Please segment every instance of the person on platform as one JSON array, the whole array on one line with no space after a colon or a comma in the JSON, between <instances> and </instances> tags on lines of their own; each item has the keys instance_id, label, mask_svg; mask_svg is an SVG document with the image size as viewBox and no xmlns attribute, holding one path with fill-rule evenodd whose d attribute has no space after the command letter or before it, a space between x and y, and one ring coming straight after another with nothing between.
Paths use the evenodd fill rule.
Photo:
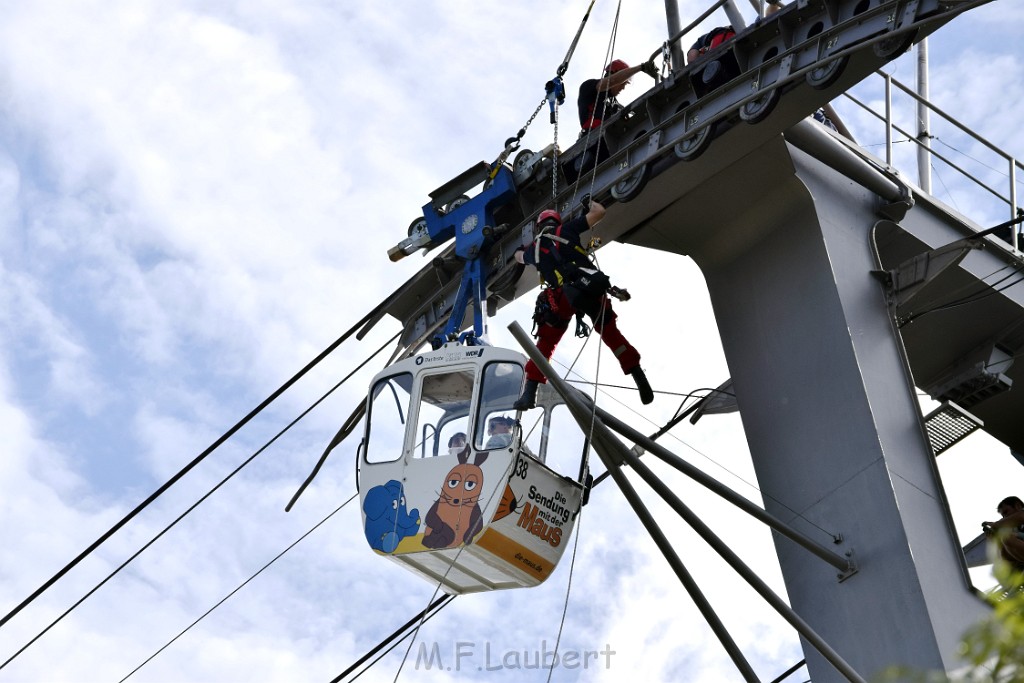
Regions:
<instances>
[{"instance_id":1,"label":"person on platform","mask_svg":"<svg viewBox=\"0 0 1024 683\"><path fill-rule=\"evenodd\" d=\"M1011 496L1002 500L997 507L997 512L1001 515L1001 519L993 522L982 522L982 529L986 536L998 544L1000 556L1012 567L1015 572L1024 572L1024 503L1018 496Z\"/></svg>"},{"instance_id":2,"label":"person on platform","mask_svg":"<svg viewBox=\"0 0 1024 683\"><path fill-rule=\"evenodd\" d=\"M616 59L607 65L601 79L588 79L579 86L578 105L580 124L583 132L600 128L602 121L621 110L622 106L615 98L629 83L633 75L642 71L654 77L657 71L653 62L649 61L637 66L631 67L622 60Z\"/></svg>"}]
</instances>

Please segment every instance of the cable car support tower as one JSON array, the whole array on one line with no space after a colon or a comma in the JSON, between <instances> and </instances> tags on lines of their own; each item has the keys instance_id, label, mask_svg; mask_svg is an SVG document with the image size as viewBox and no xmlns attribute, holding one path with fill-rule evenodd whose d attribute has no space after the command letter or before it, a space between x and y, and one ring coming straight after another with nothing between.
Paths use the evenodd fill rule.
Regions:
<instances>
[{"instance_id":1,"label":"cable car support tower","mask_svg":"<svg viewBox=\"0 0 1024 683\"><path fill-rule=\"evenodd\" d=\"M439 246L443 238L433 221L447 209L446 229L472 231L478 225L506 225L486 244L478 305L492 312L535 287L536 274L516 268L512 252L532 240L534 216L550 204L553 172L572 182L593 169L593 195L609 208L594 232L606 243L612 240L688 256L700 266L709 290L765 509L759 509L726 490L718 491L772 527L790 604L761 592L801 634L809 671L814 681L869 680L891 663L945 672L958 668L957 645L965 629L986 615L986 606L972 590L914 387L920 388L1016 451L1024 453L1024 394L1010 390L1021 369L1011 361L1024 345L1024 295L1019 287L996 290L966 306L940 307L965 288L989 289L984 277L1003 269L1024 267L1017 245L997 238L941 203L845 137L826 129L808 116L951 20L986 0L797 0L746 27L732 0L721 0L709 12L724 5L738 33L733 41L686 66L666 65L655 86L606 123L600 137L610 156L594 169L596 141L553 155L522 151L510 167L480 163L436 192L407 237L390 252L393 259ZM748 681L758 680L693 584L679 558L620 471L628 464L758 589L767 588L611 432L616 432L684 472L690 469L682 460L591 403L550 374L551 383L583 424L596 412L595 449ZM382 310L405 324L401 345L408 350L461 329L466 298L459 293L461 255L451 247L394 293ZM489 197L487 215L451 199L482 180ZM669 9L670 38L661 54L680 63L678 14ZM574 211L574 191L567 186L553 201L565 217ZM809 540L821 527L840 531L831 549ZM534 361L551 372L521 329L512 330ZM735 70L725 82L713 82L723 64ZM1016 219L1016 200L1011 191L1009 223Z\"/></svg>"}]
</instances>

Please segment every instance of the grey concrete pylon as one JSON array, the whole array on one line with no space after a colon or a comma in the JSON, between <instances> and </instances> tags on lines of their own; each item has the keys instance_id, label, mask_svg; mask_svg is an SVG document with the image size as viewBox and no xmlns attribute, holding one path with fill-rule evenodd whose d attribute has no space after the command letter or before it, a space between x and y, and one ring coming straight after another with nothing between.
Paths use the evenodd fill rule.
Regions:
<instances>
[{"instance_id":1,"label":"grey concrete pylon","mask_svg":"<svg viewBox=\"0 0 1024 683\"><path fill-rule=\"evenodd\" d=\"M776 545L792 606L827 641L836 645L854 668L870 679L889 664L950 671L958 666L957 645L966 628L987 614L984 604L972 592L926 435L899 333L892 322L882 286L869 272L877 266L869 237L883 201L872 192L778 138L759 147L665 209L654 223L629 235L629 242L693 256L705 275L739 403L742 420L767 510L814 536L810 522L844 535L842 550L853 549L859 573L840 583L833 570L776 534ZM834 680L836 674L811 647L804 647L809 669L815 683Z\"/></svg>"}]
</instances>

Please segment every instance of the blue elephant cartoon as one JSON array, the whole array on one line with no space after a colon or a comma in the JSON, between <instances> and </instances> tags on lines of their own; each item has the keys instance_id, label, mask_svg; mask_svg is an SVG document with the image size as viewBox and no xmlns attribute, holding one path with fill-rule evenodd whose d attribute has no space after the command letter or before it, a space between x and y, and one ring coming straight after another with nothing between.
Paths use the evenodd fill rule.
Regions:
<instances>
[{"instance_id":1,"label":"blue elephant cartoon","mask_svg":"<svg viewBox=\"0 0 1024 683\"><path fill-rule=\"evenodd\" d=\"M371 547L386 553L392 553L403 538L414 535L418 532L420 521L418 508L407 512L405 498L402 484L396 480L390 480L386 484L373 487L367 493L362 507L366 515L365 534Z\"/></svg>"}]
</instances>

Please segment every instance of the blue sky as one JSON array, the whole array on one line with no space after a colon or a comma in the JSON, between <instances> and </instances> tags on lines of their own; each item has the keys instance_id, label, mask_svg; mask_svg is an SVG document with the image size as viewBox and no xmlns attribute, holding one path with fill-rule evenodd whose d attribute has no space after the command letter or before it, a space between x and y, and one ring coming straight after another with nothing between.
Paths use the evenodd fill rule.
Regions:
<instances>
[{"instance_id":1,"label":"blue sky","mask_svg":"<svg viewBox=\"0 0 1024 683\"><path fill-rule=\"evenodd\" d=\"M0 428L0 605L14 606L427 262L416 254L394 265L386 258L433 189L480 159L492 160L532 113L578 25L587 3L339 3L197 2L12 0L0 29ZM379 362L347 384L125 570L0 673L10 681L119 680L353 493L353 442L337 452L291 514L282 508L361 395ZM357 505L353 503L131 678L139 681L328 680L429 602L431 586L373 555L362 538ZM730 681L736 673L613 485L595 490L596 514L583 518L561 648L615 651L609 669L557 670L554 680L664 680L682 670L691 681ZM634 294L619 310L622 329L639 347L656 390L679 392L717 385L729 375L700 273L690 261L613 244L600 252L601 264ZM9 656L326 391L398 328L388 319L363 343L348 344L0 632L0 656ZM1018 28L1024 9L1002 0L959 18L930 39L933 101L1012 154L1024 154L1019 136L1024 90ZM490 644L494 652L550 647L558 636L569 573L568 559L546 585L526 591L460 598L424 629L420 639L450 651L456 639ZM770 680L802 657L795 636L682 525L667 524L688 564L759 673ZM967 541L1003 495L1024 492L1019 466L994 490L982 474L1008 467L1004 446L974 435L940 461L960 533ZM758 501L739 418L733 414L678 428L665 444ZM675 477L672 483L774 588L784 594L768 531ZM661 2L624 3L615 55L635 63L656 49L665 35ZM567 75L569 89L601 69L616 6L598 1ZM643 410L631 392L610 391L605 401L630 419L661 425L681 399L666 392ZM983 225L1004 220L937 168L933 193ZM515 346L503 328L514 318L527 323L533 302L523 300L490 322L494 343ZM861 116L841 100L835 104L867 147L882 141ZM544 113L531 126L523 145L539 150L553 140ZM410 659L402 679L440 681L479 676L415 670ZM669 315L662 309L667 275L686 296ZM401 658L392 654L369 680L392 680ZM494 679L544 680L543 672L493 671ZM942 132L942 142L978 159L982 151ZM914 63L907 55L889 69L912 84ZM591 377L599 371L593 342L578 365ZM579 345L568 339L556 357L571 364ZM694 16L703 6L684 1L681 16ZM560 142L571 144L576 126L566 124ZM642 92L639 76L622 99Z\"/></svg>"}]
</instances>

